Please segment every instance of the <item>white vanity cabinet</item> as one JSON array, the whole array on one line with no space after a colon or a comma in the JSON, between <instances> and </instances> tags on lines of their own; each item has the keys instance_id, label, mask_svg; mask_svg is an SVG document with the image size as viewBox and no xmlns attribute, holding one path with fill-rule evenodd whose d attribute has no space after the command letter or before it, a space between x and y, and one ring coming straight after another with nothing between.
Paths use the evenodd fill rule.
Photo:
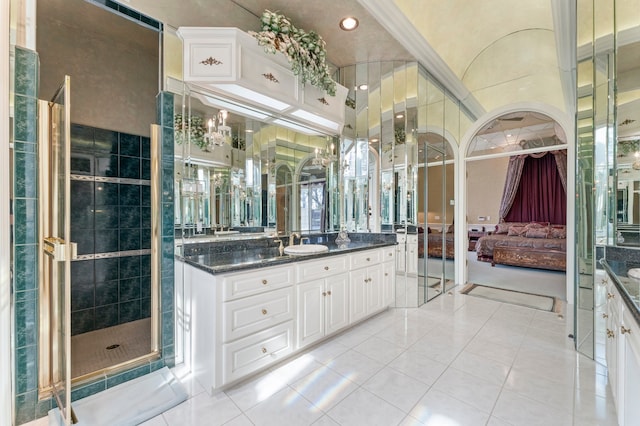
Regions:
<instances>
[{"instance_id":1,"label":"white vanity cabinet","mask_svg":"<svg viewBox=\"0 0 640 426\"><path fill-rule=\"evenodd\" d=\"M418 271L418 234L410 234L406 236L406 250L407 254L406 263L406 270L407 274L417 275Z\"/></svg>"},{"instance_id":2,"label":"white vanity cabinet","mask_svg":"<svg viewBox=\"0 0 640 426\"><path fill-rule=\"evenodd\" d=\"M178 263L178 269L183 270L185 304L178 316L176 326L185 336L185 362L189 363L196 379L208 392L225 387L273 364L301 349L384 309L394 303L395 246L381 248L297 261L276 266L228 273L212 274L190 264Z\"/></svg>"},{"instance_id":3,"label":"white vanity cabinet","mask_svg":"<svg viewBox=\"0 0 640 426\"><path fill-rule=\"evenodd\" d=\"M610 282L607 287L607 310L605 314L607 322L606 331L606 355L609 383L617 411L618 425L623 426L636 425L640 416L640 406L637 399L640 394L640 328L628 307L622 299L620 293L614 284Z\"/></svg>"},{"instance_id":4,"label":"white vanity cabinet","mask_svg":"<svg viewBox=\"0 0 640 426\"><path fill-rule=\"evenodd\" d=\"M383 295L382 250L371 250L369 251L356 252L350 255L350 318L350 322L355 322L383 308Z\"/></svg>"},{"instance_id":5,"label":"white vanity cabinet","mask_svg":"<svg viewBox=\"0 0 640 426\"><path fill-rule=\"evenodd\" d=\"M297 265L298 284L296 285L297 313L297 347L302 348L349 325L349 281L347 256L335 256L313 261L303 262Z\"/></svg>"}]
</instances>

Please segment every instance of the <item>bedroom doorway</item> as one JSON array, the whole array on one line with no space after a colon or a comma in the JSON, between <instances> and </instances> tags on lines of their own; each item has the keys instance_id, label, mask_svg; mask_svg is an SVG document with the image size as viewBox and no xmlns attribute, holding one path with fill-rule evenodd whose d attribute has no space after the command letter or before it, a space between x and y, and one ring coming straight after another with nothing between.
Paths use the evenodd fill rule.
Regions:
<instances>
[{"instance_id":1,"label":"bedroom doorway","mask_svg":"<svg viewBox=\"0 0 640 426\"><path fill-rule=\"evenodd\" d=\"M567 165L567 139L564 130L554 119L542 113L530 111L519 111L502 115L483 125L470 140L466 154L467 276L467 283L551 297L566 301L567 295L566 281Z\"/></svg>"}]
</instances>

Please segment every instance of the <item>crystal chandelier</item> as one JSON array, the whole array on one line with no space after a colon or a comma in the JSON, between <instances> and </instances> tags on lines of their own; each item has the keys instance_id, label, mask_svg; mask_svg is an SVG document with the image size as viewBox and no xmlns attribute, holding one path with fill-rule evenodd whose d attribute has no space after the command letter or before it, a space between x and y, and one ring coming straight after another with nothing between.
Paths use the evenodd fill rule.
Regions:
<instances>
[{"instance_id":1,"label":"crystal chandelier","mask_svg":"<svg viewBox=\"0 0 640 426\"><path fill-rule=\"evenodd\" d=\"M312 161L312 165L320 167L326 167L333 162L337 161L337 157L334 152L336 146L332 143L330 147L330 151L328 150L324 152L318 148L315 148L315 156Z\"/></svg>"},{"instance_id":2,"label":"crystal chandelier","mask_svg":"<svg viewBox=\"0 0 640 426\"><path fill-rule=\"evenodd\" d=\"M221 173L219 171L218 173L213 175L212 182L215 188L220 188L224 182L224 178L223 178Z\"/></svg>"},{"instance_id":3,"label":"crystal chandelier","mask_svg":"<svg viewBox=\"0 0 640 426\"><path fill-rule=\"evenodd\" d=\"M208 120L207 127L207 132L204 136L207 146L213 148L216 146L222 146L225 142L229 142L231 138L231 128L225 124L229 112L225 110L220 110L216 116Z\"/></svg>"}]
</instances>

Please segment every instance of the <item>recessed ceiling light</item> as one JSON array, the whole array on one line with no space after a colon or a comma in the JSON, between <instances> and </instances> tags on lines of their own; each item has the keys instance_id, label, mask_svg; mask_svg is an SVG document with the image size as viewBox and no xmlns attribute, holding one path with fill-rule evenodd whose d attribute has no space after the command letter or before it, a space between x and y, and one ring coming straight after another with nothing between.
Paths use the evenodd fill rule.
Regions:
<instances>
[{"instance_id":1,"label":"recessed ceiling light","mask_svg":"<svg viewBox=\"0 0 640 426\"><path fill-rule=\"evenodd\" d=\"M378 142L378 139L376 138L374 138L369 141L371 142Z\"/></svg>"},{"instance_id":2,"label":"recessed ceiling light","mask_svg":"<svg viewBox=\"0 0 640 426\"><path fill-rule=\"evenodd\" d=\"M345 17L340 21L339 25L342 30L346 31L350 31L354 30L358 27L359 23L359 22L356 18L352 17Z\"/></svg>"},{"instance_id":3,"label":"recessed ceiling light","mask_svg":"<svg viewBox=\"0 0 640 426\"><path fill-rule=\"evenodd\" d=\"M400 113L401 114L397 114L396 117L397 118L399 119L404 117L404 115Z\"/></svg>"},{"instance_id":4,"label":"recessed ceiling light","mask_svg":"<svg viewBox=\"0 0 640 426\"><path fill-rule=\"evenodd\" d=\"M366 84L361 84L357 86L357 89L360 90L366 90L368 89L368 85Z\"/></svg>"}]
</instances>

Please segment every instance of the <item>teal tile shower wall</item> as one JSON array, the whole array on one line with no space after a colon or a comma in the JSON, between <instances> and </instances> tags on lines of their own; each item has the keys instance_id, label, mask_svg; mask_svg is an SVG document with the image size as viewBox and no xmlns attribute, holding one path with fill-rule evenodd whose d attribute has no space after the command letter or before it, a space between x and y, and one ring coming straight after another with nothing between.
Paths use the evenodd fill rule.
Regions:
<instances>
[{"instance_id":1,"label":"teal tile shower wall","mask_svg":"<svg viewBox=\"0 0 640 426\"><path fill-rule=\"evenodd\" d=\"M38 359L38 284L37 267L37 135L37 93L39 69L38 53L16 47L15 58L14 128L13 215L14 228L13 241L13 273L14 337L15 423L19 425L44 416L54 406L51 399L39 400L37 395ZM175 362L174 333L173 223L162 226L161 304L160 309L162 358L130 370L111 375L73 389L72 398L76 400L85 397L166 366L173 366ZM158 122L162 127L161 153L162 157L162 218L173 218L173 94L161 93L157 96Z\"/></svg>"}]
</instances>

